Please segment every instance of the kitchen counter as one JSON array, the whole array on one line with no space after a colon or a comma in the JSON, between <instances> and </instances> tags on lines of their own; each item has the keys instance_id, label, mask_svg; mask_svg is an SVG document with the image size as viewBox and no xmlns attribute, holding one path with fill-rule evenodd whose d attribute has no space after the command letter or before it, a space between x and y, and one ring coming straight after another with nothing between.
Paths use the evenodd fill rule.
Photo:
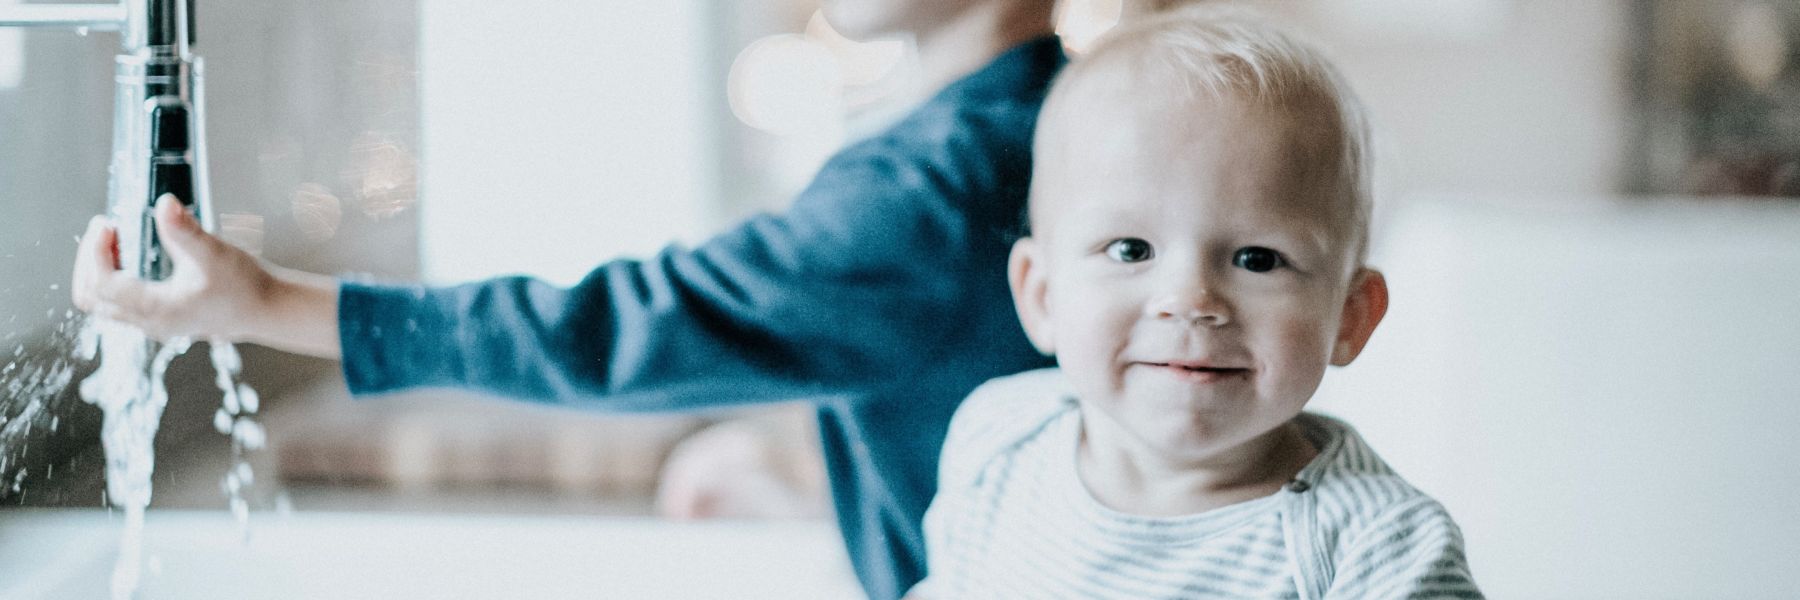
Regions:
<instances>
[{"instance_id":1,"label":"kitchen counter","mask_svg":"<svg viewBox=\"0 0 1800 600\"><path fill-rule=\"evenodd\" d=\"M677 522L630 517L454 515L297 512L253 515L247 542L227 511L151 511L146 518L144 575L137 599L427 598L636 598L853 598L861 596L834 525L814 520ZM0 511L0 597L10 600L106 598L123 523L122 511L13 509Z\"/></svg>"}]
</instances>

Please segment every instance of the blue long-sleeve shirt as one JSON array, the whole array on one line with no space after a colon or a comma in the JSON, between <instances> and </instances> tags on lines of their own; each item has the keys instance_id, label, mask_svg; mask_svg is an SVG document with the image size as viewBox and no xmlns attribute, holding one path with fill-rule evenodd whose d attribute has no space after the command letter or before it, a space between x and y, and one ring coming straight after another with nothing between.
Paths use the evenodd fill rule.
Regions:
<instances>
[{"instance_id":1,"label":"blue long-sleeve shirt","mask_svg":"<svg viewBox=\"0 0 1800 600\"><path fill-rule=\"evenodd\" d=\"M938 456L951 415L968 392L987 379L1051 364L1029 345L1014 313L1005 277L1009 238L1026 200L1035 120L1051 79L1065 61L1058 40L1044 37L1009 50L984 68L949 86L885 132L848 147L829 160L786 212L756 216L694 249L670 247L649 260L608 262L567 290L519 276L445 288L398 287L343 283L339 303L343 367L352 392L362 395L430 385L470 388L527 400L615 411L678 411L760 401L814 400L837 514L855 570L872 598L896 598L925 574L921 520L935 489Z\"/></svg>"}]
</instances>

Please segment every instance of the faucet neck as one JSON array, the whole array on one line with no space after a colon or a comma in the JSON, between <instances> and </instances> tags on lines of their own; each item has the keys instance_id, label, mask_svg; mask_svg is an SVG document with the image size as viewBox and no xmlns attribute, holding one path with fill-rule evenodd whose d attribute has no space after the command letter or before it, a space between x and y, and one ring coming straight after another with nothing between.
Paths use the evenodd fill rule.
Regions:
<instances>
[{"instance_id":1,"label":"faucet neck","mask_svg":"<svg viewBox=\"0 0 1800 600\"><path fill-rule=\"evenodd\" d=\"M147 54L161 56L186 57L194 40L193 0L122 0L127 6L127 21L121 39L122 49L129 54Z\"/></svg>"}]
</instances>

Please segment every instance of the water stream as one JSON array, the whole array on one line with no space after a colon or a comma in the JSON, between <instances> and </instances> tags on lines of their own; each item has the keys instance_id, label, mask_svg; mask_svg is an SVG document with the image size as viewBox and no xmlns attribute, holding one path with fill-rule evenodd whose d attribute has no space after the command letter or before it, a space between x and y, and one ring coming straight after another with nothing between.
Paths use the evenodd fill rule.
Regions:
<instances>
[{"instance_id":1,"label":"water stream","mask_svg":"<svg viewBox=\"0 0 1800 600\"><path fill-rule=\"evenodd\" d=\"M152 496L151 476L154 470L154 440L169 394L163 378L171 361L188 350L192 341L181 337L161 343L148 339L141 331L115 322L94 319L83 330L76 354L84 360L100 359L98 368L80 384L80 397L103 410L102 443L106 457L107 501L124 511L125 521L111 583L113 600L127 600L135 594L142 576L144 518ZM210 352L222 395L222 406L215 414L214 427L231 436L233 461L222 483L232 513L247 538L249 509L244 491L254 481L246 453L263 447L264 432L253 418L259 403L256 392L239 380L241 360L234 345L214 340Z\"/></svg>"}]
</instances>

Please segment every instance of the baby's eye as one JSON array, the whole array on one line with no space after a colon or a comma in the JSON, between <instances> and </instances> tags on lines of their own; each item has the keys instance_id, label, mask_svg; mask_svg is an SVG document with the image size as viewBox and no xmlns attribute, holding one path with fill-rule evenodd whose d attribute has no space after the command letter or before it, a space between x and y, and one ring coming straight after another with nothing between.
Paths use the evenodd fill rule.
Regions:
<instances>
[{"instance_id":1,"label":"baby's eye","mask_svg":"<svg viewBox=\"0 0 1800 600\"><path fill-rule=\"evenodd\" d=\"M1285 261L1278 252L1268 248L1252 246L1238 249L1234 254L1232 259L1233 265L1256 273L1265 273L1286 265Z\"/></svg>"},{"instance_id":2,"label":"baby's eye","mask_svg":"<svg viewBox=\"0 0 1800 600\"><path fill-rule=\"evenodd\" d=\"M1152 248L1148 242L1137 238L1125 238L1112 241L1104 249L1107 256L1120 262L1127 263L1133 263L1147 260L1153 256Z\"/></svg>"}]
</instances>

